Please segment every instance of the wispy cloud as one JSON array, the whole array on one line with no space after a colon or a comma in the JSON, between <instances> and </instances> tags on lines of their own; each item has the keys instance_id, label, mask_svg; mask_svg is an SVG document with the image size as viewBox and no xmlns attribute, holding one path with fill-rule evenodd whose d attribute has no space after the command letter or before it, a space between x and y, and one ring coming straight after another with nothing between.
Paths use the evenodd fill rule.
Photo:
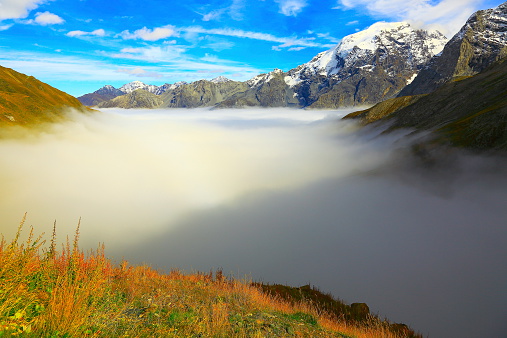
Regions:
<instances>
[{"instance_id":1,"label":"wispy cloud","mask_svg":"<svg viewBox=\"0 0 507 338\"><path fill-rule=\"evenodd\" d=\"M71 31L66 34L66 35L70 37L92 36L97 36L102 37L106 35L105 30L103 29L98 29L90 32L80 31L81 30Z\"/></svg>"},{"instance_id":2,"label":"wispy cloud","mask_svg":"<svg viewBox=\"0 0 507 338\"><path fill-rule=\"evenodd\" d=\"M279 12L287 16L297 16L303 9L305 7L308 5L306 0L275 0L275 2L279 4Z\"/></svg>"},{"instance_id":3,"label":"wispy cloud","mask_svg":"<svg viewBox=\"0 0 507 338\"><path fill-rule=\"evenodd\" d=\"M263 41L280 43L282 45L275 46L274 50L280 50L287 47L318 47L327 48L333 46L328 44L322 44L314 41L314 38L281 37L278 37L271 34L233 29L226 28L214 29L208 29L198 26L190 26L192 27L179 28L180 31L191 33L225 36L250 39Z\"/></svg>"},{"instance_id":4,"label":"wispy cloud","mask_svg":"<svg viewBox=\"0 0 507 338\"><path fill-rule=\"evenodd\" d=\"M139 67L135 67L137 68L120 68L116 70L116 72L121 73L123 73L131 75L138 77L159 78L163 77L163 75L162 74L157 72L147 71Z\"/></svg>"},{"instance_id":5,"label":"wispy cloud","mask_svg":"<svg viewBox=\"0 0 507 338\"><path fill-rule=\"evenodd\" d=\"M407 20L421 25L432 26L437 26L447 34L453 34L458 31L461 26L472 13L477 10L479 5L484 1L480 0L439 0L435 1L423 0L339 0L340 4L349 9L356 8L364 9L372 15L379 17L397 20Z\"/></svg>"},{"instance_id":6,"label":"wispy cloud","mask_svg":"<svg viewBox=\"0 0 507 338\"><path fill-rule=\"evenodd\" d=\"M116 53L112 55L115 58L133 59L138 60L153 62L165 62L179 58L187 50L181 46L169 45L164 46L155 46L134 48L130 47L124 48L120 50L120 53Z\"/></svg>"},{"instance_id":7,"label":"wispy cloud","mask_svg":"<svg viewBox=\"0 0 507 338\"><path fill-rule=\"evenodd\" d=\"M109 55L102 55L102 61L93 61L88 58L84 58L44 53L29 53L11 52L6 49L0 50L0 62L3 66L13 68L20 72L32 75L46 82L55 81L67 81L71 78L78 78L82 81L103 81L107 78L107 82L120 81L130 82L132 76L152 75L157 79L162 79L166 82L174 82L183 80L189 82L202 79L203 74L220 74L227 76L234 74L242 80L246 80L264 71L256 68L233 61L220 59L213 56L209 56L202 59L194 59L184 56L167 60L159 65L138 67L142 70L136 70L137 67L122 66L118 59L109 62L105 58ZM125 50L122 55L128 52L140 51L136 49ZM161 74L160 78L155 74Z\"/></svg>"},{"instance_id":8,"label":"wispy cloud","mask_svg":"<svg viewBox=\"0 0 507 338\"><path fill-rule=\"evenodd\" d=\"M173 26L167 25L168 26L158 27L153 29L148 29L146 26L141 29L137 30L132 33L130 31L126 30L120 33L119 36L126 40L137 39L148 41L155 41L167 38L173 36L177 36L177 32L175 31Z\"/></svg>"},{"instance_id":9,"label":"wispy cloud","mask_svg":"<svg viewBox=\"0 0 507 338\"><path fill-rule=\"evenodd\" d=\"M354 25L360 24L359 23L359 21L357 20L352 20L354 21L350 21L346 23L347 26Z\"/></svg>"},{"instance_id":10,"label":"wispy cloud","mask_svg":"<svg viewBox=\"0 0 507 338\"><path fill-rule=\"evenodd\" d=\"M44 26L51 25L59 24L63 24L65 21L64 19L57 15L47 11L45 12L37 12L35 15L35 19L32 19L28 20L22 22L25 24L32 24Z\"/></svg>"},{"instance_id":11,"label":"wispy cloud","mask_svg":"<svg viewBox=\"0 0 507 338\"><path fill-rule=\"evenodd\" d=\"M228 15L232 19L238 21L243 20L243 10L245 6L245 0L233 0L230 6L213 10L209 12L203 14L198 12L198 14L202 15L202 21L209 21L220 20L223 15Z\"/></svg>"},{"instance_id":12,"label":"wispy cloud","mask_svg":"<svg viewBox=\"0 0 507 338\"><path fill-rule=\"evenodd\" d=\"M12 27L14 25L12 24L6 24L4 25L0 25L0 31L3 31L8 29Z\"/></svg>"},{"instance_id":13,"label":"wispy cloud","mask_svg":"<svg viewBox=\"0 0 507 338\"><path fill-rule=\"evenodd\" d=\"M26 18L31 10L35 9L41 4L45 3L47 0L0 0L0 20L11 19L15 19Z\"/></svg>"}]
</instances>

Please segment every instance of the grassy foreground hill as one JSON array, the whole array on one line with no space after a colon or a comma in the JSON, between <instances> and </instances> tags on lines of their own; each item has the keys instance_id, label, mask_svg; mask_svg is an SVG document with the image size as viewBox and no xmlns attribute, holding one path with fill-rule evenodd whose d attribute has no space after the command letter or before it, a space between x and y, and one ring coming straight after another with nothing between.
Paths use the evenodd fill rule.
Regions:
<instances>
[{"instance_id":1,"label":"grassy foreground hill","mask_svg":"<svg viewBox=\"0 0 507 338\"><path fill-rule=\"evenodd\" d=\"M308 287L296 288L260 285L225 277L222 272L185 274L178 271L163 274L145 266L130 266L125 261L116 265L104 256L104 246L85 255L78 247L79 225L74 241L63 246L62 250L57 250L55 229L47 248L41 237L35 237L32 229L26 240L21 241L20 235L23 225L23 220L14 239L8 244L4 239L0 244L0 336L43 337L59 338L70 337L349 337L420 337L401 324L391 324L372 315L365 311L365 305L349 306ZM334 310L343 308L347 315L340 315Z\"/></svg>"},{"instance_id":2,"label":"grassy foreground hill","mask_svg":"<svg viewBox=\"0 0 507 338\"><path fill-rule=\"evenodd\" d=\"M87 109L74 97L32 77L18 72L12 69L0 66L0 126L9 125L29 125L44 122L50 122L57 121L62 119L64 110L69 107L82 111Z\"/></svg>"}]
</instances>

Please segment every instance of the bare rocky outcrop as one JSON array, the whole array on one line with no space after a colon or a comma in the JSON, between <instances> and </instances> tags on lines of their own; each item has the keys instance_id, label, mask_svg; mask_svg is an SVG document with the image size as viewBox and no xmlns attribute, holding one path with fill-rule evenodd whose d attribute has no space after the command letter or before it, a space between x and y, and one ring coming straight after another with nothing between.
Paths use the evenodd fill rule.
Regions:
<instances>
[{"instance_id":1,"label":"bare rocky outcrop","mask_svg":"<svg viewBox=\"0 0 507 338\"><path fill-rule=\"evenodd\" d=\"M484 70L494 62L507 56L507 2L495 8L479 11L472 15L460 31L447 44L441 54L434 56L430 62L409 85L400 92L399 96L426 94L431 92L451 80L474 75Z\"/></svg>"}]
</instances>

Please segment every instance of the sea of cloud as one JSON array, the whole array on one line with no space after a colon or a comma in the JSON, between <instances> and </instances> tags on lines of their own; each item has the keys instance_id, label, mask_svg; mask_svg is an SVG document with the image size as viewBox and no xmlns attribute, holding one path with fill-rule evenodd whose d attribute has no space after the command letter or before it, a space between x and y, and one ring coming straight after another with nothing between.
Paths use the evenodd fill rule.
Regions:
<instances>
[{"instance_id":1,"label":"sea of cloud","mask_svg":"<svg viewBox=\"0 0 507 338\"><path fill-rule=\"evenodd\" d=\"M72 234L81 217L81 246L91 248L104 241L109 256L117 260L124 258L134 263L147 263L159 268L208 271L217 268L240 276L249 275L255 280L296 285L311 283L349 302L367 302L374 311L435 337L454 336L498 336L507 329L503 318L507 310L507 273L505 262L507 255L507 207L507 179L505 161L497 158L468 155L451 151L415 157L410 152L411 141L402 134L380 135L378 130L361 129L353 122L339 120L347 111L311 111L284 109L192 110L129 110L110 109L91 115L71 114L68 122L0 139L0 230L9 240L24 213L28 212L27 224L49 234L56 218L59 241Z\"/></svg>"}]
</instances>

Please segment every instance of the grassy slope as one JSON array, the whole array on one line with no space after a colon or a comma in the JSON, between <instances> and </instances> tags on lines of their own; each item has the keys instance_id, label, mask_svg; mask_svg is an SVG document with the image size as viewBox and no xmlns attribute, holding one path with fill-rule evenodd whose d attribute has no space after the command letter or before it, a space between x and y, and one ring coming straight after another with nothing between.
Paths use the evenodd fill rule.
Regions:
<instances>
[{"instance_id":1,"label":"grassy slope","mask_svg":"<svg viewBox=\"0 0 507 338\"><path fill-rule=\"evenodd\" d=\"M312 297L290 297L270 292L248 282L225 278L220 271L214 274L183 274L175 270L168 274L162 274L144 266L132 267L124 262L117 266L105 257L103 247L85 256L78 248L78 230L73 243L67 243L60 252L56 248L54 232L48 248L41 247L45 243L31 234L23 243L19 237L23 222L19 228L17 237L10 243L0 242L0 336L49 337L55 338L72 337L343 337L414 337L413 332L399 330L395 333L396 327L364 312L359 320L347 320L341 316L334 315L330 307L321 307ZM326 302L337 302L326 295Z\"/></svg>"},{"instance_id":2,"label":"grassy slope","mask_svg":"<svg viewBox=\"0 0 507 338\"><path fill-rule=\"evenodd\" d=\"M84 106L75 98L30 76L15 71L11 69L0 66L0 126L11 125L28 125L43 122L50 122L62 119L63 115L63 111L65 107L71 107L80 110L85 110Z\"/></svg>"},{"instance_id":3,"label":"grassy slope","mask_svg":"<svg viewBox=\"0 0 507 338\"><path fill-rule=\"evenodd\" d=\"M507 150L507 59L503 59L479 74L472 77L460 78L446 84L430 94L424 96L395 98L389 102L383 102L365 111L354 113L346 117L351 118L359 118L364 123L369 123L377 121L388 121L392 124L390 129L401 128L414 128L418 130L434 130L438 136L437 140L460 147L479 150Z\"/></svg>"}]
</instances>

